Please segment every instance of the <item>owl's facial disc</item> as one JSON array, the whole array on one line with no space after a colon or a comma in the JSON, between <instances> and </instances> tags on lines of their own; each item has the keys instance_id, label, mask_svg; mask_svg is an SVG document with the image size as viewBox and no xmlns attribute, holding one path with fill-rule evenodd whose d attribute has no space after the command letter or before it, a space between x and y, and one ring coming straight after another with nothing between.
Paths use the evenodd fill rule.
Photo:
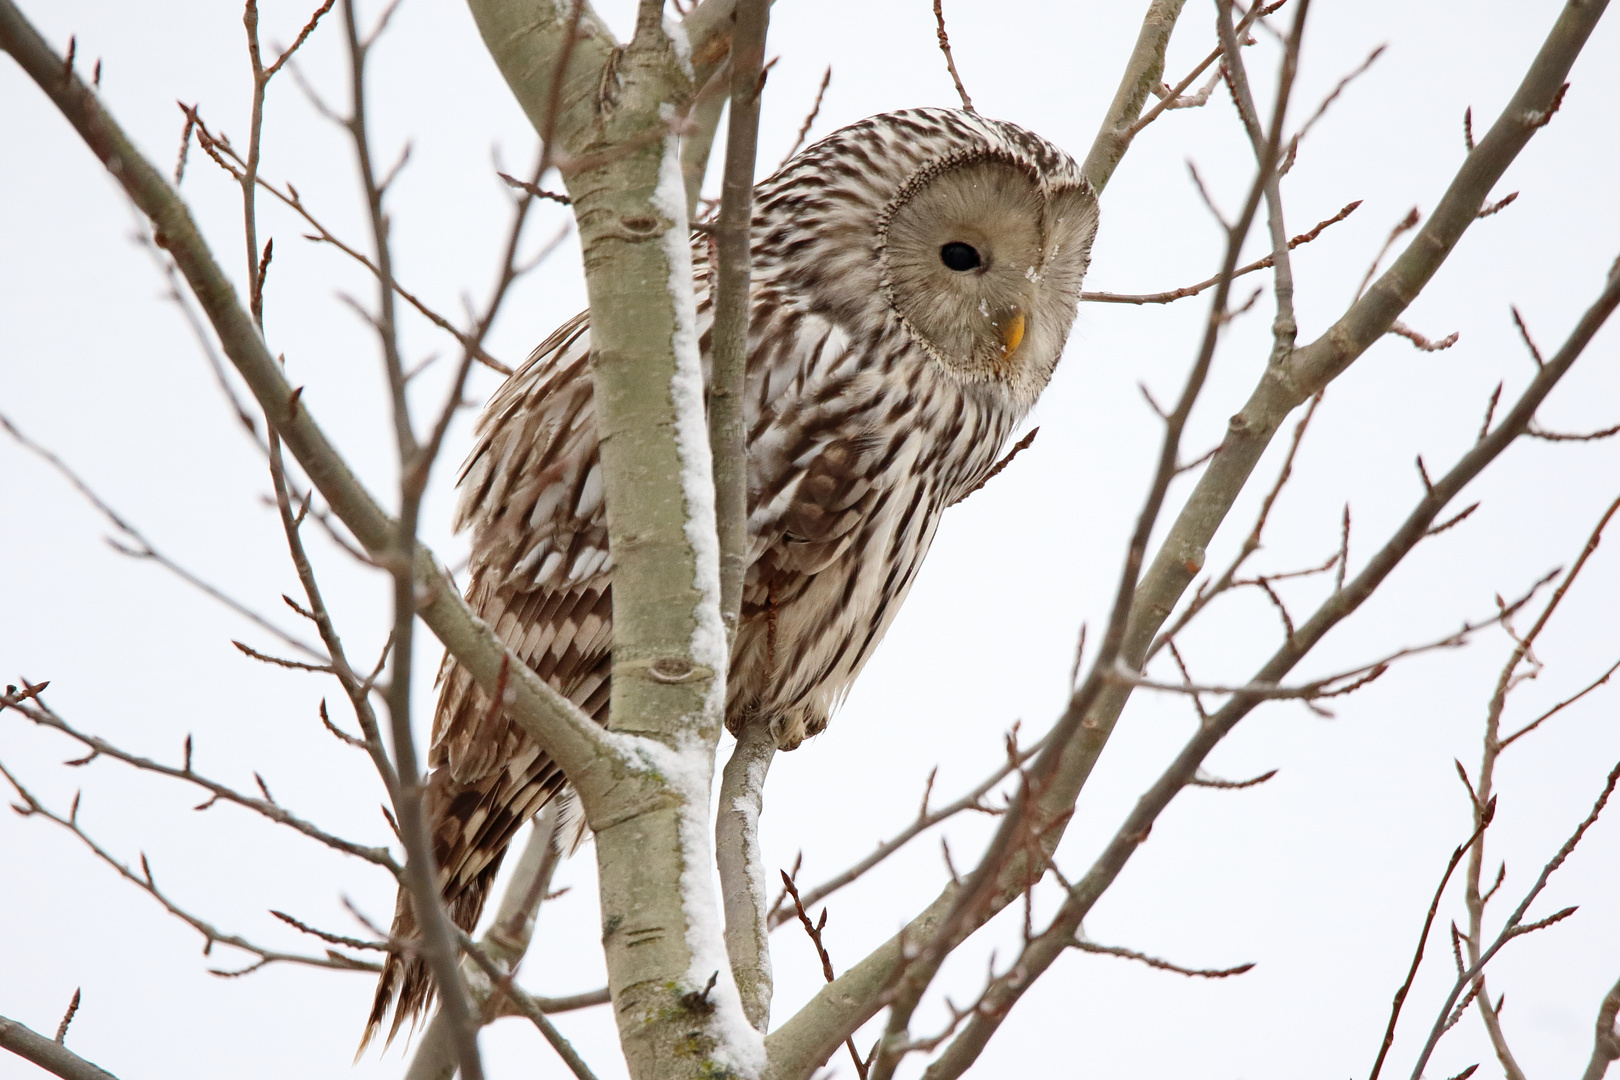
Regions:
<instances>
[{"instance_id":1,"label":"owl's facial disc","mask_svg":"<svg viewBox=\"0 0 1620 1080\"><path fill-rule=\"evenodd\" d=\"M1089 191L1063 190L1048 193L1021 164L988 157L951 166L912 185L890 215L883 255L890 303L914 337L951 370L968 379L1044 385L1072 323L1095 221L1095 201Z\"/></svg>"}]
</instances>

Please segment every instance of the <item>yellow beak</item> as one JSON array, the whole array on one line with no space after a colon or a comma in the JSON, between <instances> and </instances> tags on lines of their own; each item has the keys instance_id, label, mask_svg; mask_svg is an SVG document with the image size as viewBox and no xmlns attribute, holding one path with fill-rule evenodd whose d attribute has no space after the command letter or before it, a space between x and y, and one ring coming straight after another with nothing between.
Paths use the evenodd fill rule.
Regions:
<instances>
[{"instance_id":1,"label":"yellow beak","mask_svg":"<svg viewBox=\"0 0 1620 1080\"><path fill-rule=\"evenodd\" d=\"M1014 311L1011 317L1001 328L1004 343L1003 358L1009 357L1016 351L1024 337L1026 324L1024 314L1020 311Z\"/></svg>"}]
</instances>

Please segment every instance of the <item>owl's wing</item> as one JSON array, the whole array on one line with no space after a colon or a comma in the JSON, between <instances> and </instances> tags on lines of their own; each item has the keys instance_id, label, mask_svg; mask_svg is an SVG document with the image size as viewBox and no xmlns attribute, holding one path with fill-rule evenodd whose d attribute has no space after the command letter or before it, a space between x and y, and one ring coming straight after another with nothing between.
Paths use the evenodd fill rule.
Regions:
<instances>
[{"instance_id":1,"label":"owl's wing","mask_svg":"<svg viewBox=\"0 0 1620 1080\"><path fill-rule=\"evenodd\" d=\"M468 600L515 656L599 722L606 722L611 639L611 566L593 405L587 318L583 313L559 328L497 392L479 419L474 450L462 470L455 526L473 532ZM563 785L561 770L479 689L465 670L446 657L434 727L426 801L443 896L454 923L471 931L511 838ZM425 964L390 956L380 981L366 1038L377 1029L398 987L393 1030L424 1007L432 990ZM396 936L415 936L411 907L402 893L395 920Z\"/></svg>"},{"instance_id":2,"label":"owl's wing","mask_svg":"<svg viewBox=\"0 0 1620 1080\"><path fill-rule=\"evenodd\" d=\"M558 329L496 393L479 419L475 447L462 471L455 527L472 531L469 601L515 656L590 715L605 723L611 646L611 566L589 366L589 330L583 314ZM554 767L458 667L449 661L435 724L431 763L462 800L479 790L481 803L432 815L446 830L441 866L449 899L455 878L468 881L534 811L528 804L549 794L561 780Z\"/></svg>"}]
</instances>

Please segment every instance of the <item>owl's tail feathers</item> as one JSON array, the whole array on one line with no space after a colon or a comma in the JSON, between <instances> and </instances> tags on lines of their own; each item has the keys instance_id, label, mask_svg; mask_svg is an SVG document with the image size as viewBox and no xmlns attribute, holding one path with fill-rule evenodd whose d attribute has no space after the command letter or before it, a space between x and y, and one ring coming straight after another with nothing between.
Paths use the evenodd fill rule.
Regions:
<instances>
[{"instance_id":1,"label":"owl's tail feathers","mask_svg":"<svg viewBox=\"0 0 1620 1080\"><path fill-rule=\"evenodd\" d=\"M384 1045L385 1049L408 1020L414 1025L432 1004L435 996L433 978L427 963L415 953L391 952L385 959L364 1033L356 1054L357 1061L379 1031L392 1006L393 1017ZM477 923L503 860L498 853L487 866L445 904L455 926L470 934ZM402 886L398 894L390 936L395 942L414 942L420 935L409 892Z\"/></svg>"}]
</instances>

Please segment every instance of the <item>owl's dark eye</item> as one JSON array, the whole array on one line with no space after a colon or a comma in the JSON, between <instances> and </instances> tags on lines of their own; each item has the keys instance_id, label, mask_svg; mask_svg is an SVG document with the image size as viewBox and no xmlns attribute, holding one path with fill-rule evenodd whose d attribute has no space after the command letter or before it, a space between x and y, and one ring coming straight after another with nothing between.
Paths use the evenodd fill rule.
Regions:
<instances>
[{"instance_id":1,"label":"owl's dark eye","mask_svg":"<svg viewBox=\"0 0 1620 1080\"><path fill-rule=\"evenodd\" d=\"M953 271L964 272L978 268L981 264L980 254L973 246L962 242L948 242L940 248L940 256L944 266Z\"/></svg>"}]
</instances>

